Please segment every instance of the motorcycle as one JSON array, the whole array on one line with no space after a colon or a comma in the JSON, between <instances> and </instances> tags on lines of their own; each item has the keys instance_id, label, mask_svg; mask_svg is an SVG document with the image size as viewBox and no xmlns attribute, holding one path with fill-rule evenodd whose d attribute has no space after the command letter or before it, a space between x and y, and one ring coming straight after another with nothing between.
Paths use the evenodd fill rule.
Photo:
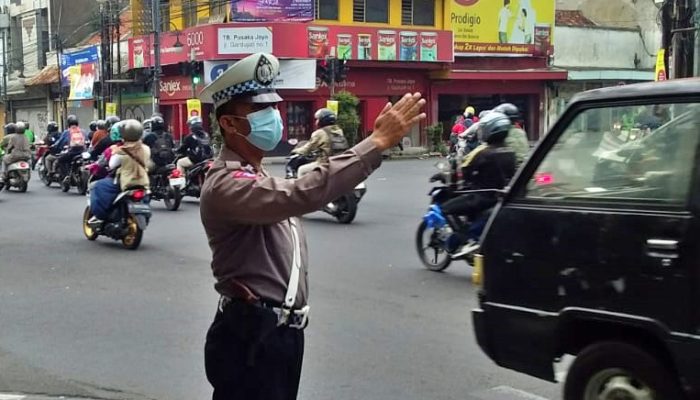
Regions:
<instances>
[{"instance_id":1,"label":"motorcycle","mask_svg":"<svg viewBox=\"0 0 700 400\"><path fill-rule=\"evenodd\" d=\"M46 146L46 150L42 150L42 146L41 145L37 154L41 151L41 155L36 161L36 167L40 179L48 188L53 182L60 183L61 179L59 172L49 172L47 164L47 157L51 155L48 150L48 146ZM54 159L54 169L57 162Z\"/></svg>"},{"instance_id":2,"label":"motorcycle","mask_svg":"<svg viewBox=\"0 0 700 400\"><path fill-rule=\"evenodd\" d=\"M7 190L13 188L17 188L19 192L26 192L31 175L31 167L29 162L25 161L18 161L7 166L7 170L4 179L0 184L0 191L3 187Z\"/></svg>"},{"instance_id":3,"label":"motorcycle","mask_svg":"<svg viewBox=\"0 0 700 400\"><path fill-rule=\"evenodd\" d=\"M135 250L140 246L144 232L147 227L151 217L151 210L147 191L142 188L135 188L120 193L114 201L108 218L103 221L91 220L93 216L91 211L89 196L87 205L83 215L83 232L88 240L93 241L102 235L121 242L124 247L131 250Z\"/></svg>"},{"instance_id":4,"label":"motorcycle","mask_svg":"<svg viewBox=\"0 0 700 400\"><path fill-rule=\"evenodd\" d=\"M196 164L188 170L186 174L184 187L181 191L183 196L189 196L199 198L201 194L201 189L204 183L207 172L209 171L213 163L213 159L207 159ZM178 172L177 177L173 177L173 179L182 179ZM179 180L174 182L176 183L180 182Z\"/></svg>"},{"instance_id":5,"label":"motorcycle","mask_svg":"<svg viewBox=\"0 0 700 400\"><path fill-rule=\"evenodd\" d=\"M368 190L365 182L361 182L350 192L343 195L331 202L323 206L320 210L334 217L340 224L348 224L352 223L356 216L359 203ZM318 157L314 154L309 156L305 156L297 154L293 154L287 157L286 174L286 179L293 179L297 178L298 167L313 161Z\"/></svg>"},{"instance_id":6,"label":"motorcycle","mask_svg":"<svg viewBox=\"0 0 700 400\"><path fill-rule=\"evenodd\" d=\"M90 152L84 152L83 153L76 155L72 160L69 168L68 179L61 179L61 190L64 192L68 192L71 187L76 187L79 194L84 196L87 192L90 174L86 166L90 161Z\"/></svg>"},{"instance_id":7,"label":"motorcycle","mask_svg":"<svg viewBox=\"0 0 700 400\"><path fill-rule=\"evenodd\" d=\"M180 206L183 195L181 191L186 185L186 178L182 176L180 172L173 163L165 166L157 166L153 172L149 176L152 200L163 200L166 208L171 211L176 211Z\"/></svg>"},{"instance_id":8,"label":"motorcycle","mask_svg":"<svg viewBox=\"0 0 700 400\"><path fill-rule=\"evenodd\" d=\"M478 242L469 239L468 231L472 224L467 218L453 215L445 215L445 222L438 224L432 223L428 217L429 213L420 223L416 233L416 247L420 260L427 269L434 271L442 271L449 267L453 260L464 260L473 265L474 256L479 248ZM441 162L436 165L441 171L430 178L430 183L439 182L440 184L432 188L429 193L432 205L439 205L459 195L466 193L458 191L460 175L458 169L458 165L454 157L449 157L447 163ZM480 215L476 220L482 220Z\"/></svg>"}]
</instances>

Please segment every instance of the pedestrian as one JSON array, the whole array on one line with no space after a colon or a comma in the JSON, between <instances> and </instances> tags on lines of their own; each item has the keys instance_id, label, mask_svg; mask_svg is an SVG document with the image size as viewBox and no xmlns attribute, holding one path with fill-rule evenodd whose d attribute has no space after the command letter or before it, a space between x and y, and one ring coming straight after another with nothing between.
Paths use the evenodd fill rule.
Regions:
<instances>
[{"instance_id":1,"label":"pedestrian","mask_svg":"<svg viewBox=\"0 0 700 400\"><path fill-rule=\"evenodd\" d=\"M279 72L279 60L271 54L257 53L240 60L205 88L201 95L203 102L213 103L224 144L219 157L213 164L202 189L200 213L213 255L211 265L216 281L215 288L221 297L205 343L205 367L208 379L214 388L213 399L240 399L291 400L297 397L304 347L304 330L308 321L308 256L304 231L296 217L319 209L326 203L351 190L381 164L382 152L396 145L409 130L426 116L422 112L425 102L419 93L406 95L394 105L388 104L376 119L373 133L362 142L298 179L271 178L261 166L263 155L277 146L282 138L283 124L277 105L282 100L272 85Z\"/></svg>"}]
</instances>

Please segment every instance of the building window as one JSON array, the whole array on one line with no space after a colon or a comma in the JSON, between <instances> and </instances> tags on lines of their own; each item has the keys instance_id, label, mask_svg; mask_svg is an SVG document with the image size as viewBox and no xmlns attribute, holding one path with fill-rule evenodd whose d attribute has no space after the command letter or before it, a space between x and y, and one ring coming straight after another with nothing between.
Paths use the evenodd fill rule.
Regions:
<instances>
[{"instance_id":1,"label":"building window","mask_svg":"<svg viewBox=\"0 0 700 400\"><path fill-rule=\"evenodd\" d=\"M286 115L287 119L287 139L308 140L312 131L312 114L313 102L288 102Z\"/></svg>"},{"instance_id":2,"label":"building window","mask_svg":"<svg viewBox=\"0 0 700 400\"><path fill-rule=\"evenodd\" d=\"M338 1L340 0L315 0L315 19L330 20L339 20Z\"/></svg>"},{"instance_id":3,"label":"building window","mask_svg":"<svg viewBox=\"0 0 700 400\"><path fill-rule=\"evenodd\" d=\"M197 0L182 0L182 11L184 26L185 28L190 27L196 26L198 21L197 22L198 16L198 7Z\"/></svg>"},{"instance_id":4,"label":"building window","mask_svg":"<svg viewBox=\"0 0 700 400\"><path fill-rule=\"evenodd\" d=\"M389 23L389 0L353 0L353 21L356 22L385 23Z\"/></svg>"},{"instance_id":5,"label":"building window","mask_svg":"<svg viewBox=\"0 0 700 400\"><path fill-rule=\"evenodd\" d=\"M435 0L402 0L402 25L410 25L433 26L435 25Z\"/></svg>"}]
</instances>

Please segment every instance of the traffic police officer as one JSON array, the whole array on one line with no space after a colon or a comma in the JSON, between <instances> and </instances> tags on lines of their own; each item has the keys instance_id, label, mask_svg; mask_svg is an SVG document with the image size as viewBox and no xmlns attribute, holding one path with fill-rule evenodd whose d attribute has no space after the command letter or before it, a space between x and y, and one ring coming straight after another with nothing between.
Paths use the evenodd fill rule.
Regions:
<instances>
[{"instance_id":1,"label":"traffic police officer","mask_svg":"<svg viewBox=\"0 0 700 400\"><path fill-rule=\"evenodd\" d=\"M203 186L200 207L201 217L213 255L211 267L216 280L215 288L221 296L215 318L207 334L205 349L205 365L207 376L214 389L213 399L295 399L298 391L304 347L304 330L308 316L307 251L305 235L296 217L316 210L362 182L380 165L382 151L395 146L414 124L425 118L422 108L426 104L419 93L406 95L394 105L388 104L376 119L372 135L345 153L330 158L329 164L320 166L300 179L292 180L271 177L260 167L264 153L275 148L282 138L282 121L277 105L282 99L273 88L273 81L279 73L279 61L270 54L258 53L240 60L204 89L201 95L203 101L214 104L217 119L225 144L218 159L214 162Z\"/></svg>"}]
</instances>

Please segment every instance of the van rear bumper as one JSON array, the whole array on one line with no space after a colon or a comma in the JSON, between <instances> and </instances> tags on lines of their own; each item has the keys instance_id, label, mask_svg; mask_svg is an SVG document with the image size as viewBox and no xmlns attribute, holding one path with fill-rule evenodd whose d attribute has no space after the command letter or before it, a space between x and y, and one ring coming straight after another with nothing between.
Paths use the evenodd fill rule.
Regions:
<instances>
[{"instance_id":1,"label":"van rear bumper","mask_svg":"<svg viewBox=\"0 0 700 400\"><path fill-rule=\"evenodd\" d=\"M484 302L480 308L472 311L473 324L477 341L481 349L499 366L527 374L542 379L554 382L555 378L553 363L556 356L557 314L545 313L540 311L506 305Z\"/></svg>"}]
</instances>

